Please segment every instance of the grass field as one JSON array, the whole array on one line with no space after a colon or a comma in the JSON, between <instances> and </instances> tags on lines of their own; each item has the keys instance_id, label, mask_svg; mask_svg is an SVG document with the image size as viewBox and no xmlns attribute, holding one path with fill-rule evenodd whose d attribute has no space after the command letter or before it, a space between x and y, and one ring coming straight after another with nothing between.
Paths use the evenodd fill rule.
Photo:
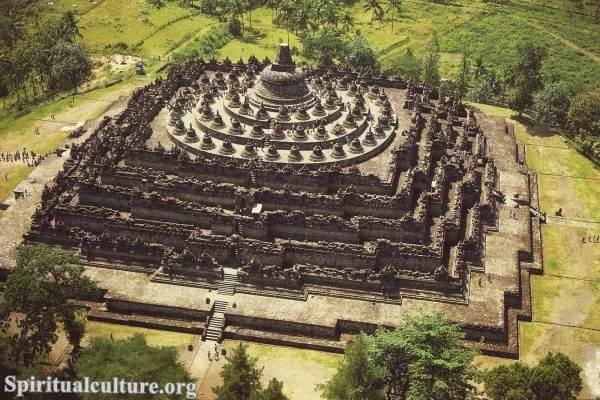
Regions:
<instances>
[{"instance_id":1,"label":"grass field","mask_svg":"<svg viewBox=\"0 0 600 400\"><path fill-rule=\"evenodd\" d=\"M540 195L542 210L549 215L553 215L561 207L563 211L562 214L567 218L575 220L591 221L600 222L600 186L599 181L558 176L541 175L539 181L542 188Z\"/></svg>"},{"instance_id":2,"label":"grass field","mask_svg":"<svg viewBox=\"0 0 600 400\"><path fill-rule=\"evenodd\" d=\"M551 275L579 279L591 279L596 282L600 282L600 245L596 245L588 242L584 243L583 239L588 237L592 234L600 234L591 229L583 227L575 227L559 225L545 225L541 227L544 243L544 261L545 275Z\"/></svg>"}]
</instances>

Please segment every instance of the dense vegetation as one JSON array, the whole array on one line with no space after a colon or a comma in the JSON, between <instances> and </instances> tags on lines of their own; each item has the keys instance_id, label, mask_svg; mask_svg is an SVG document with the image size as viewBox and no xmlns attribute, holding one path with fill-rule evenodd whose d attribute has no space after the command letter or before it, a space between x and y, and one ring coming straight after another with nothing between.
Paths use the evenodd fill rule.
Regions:
<instances>
[{"instance_id":1,"label":"dense vegetation","mask_svg":"<svg viewBox=\"0 0 600 400\"><path fill-rule=\"evenodd\" d=\"M17 362L27 366L31 365L41 356L47 354L58 338L57 331L59 324L63 327L76 353L79 348L81 339L84 333L84 326L77 314L77 308L67 300L75 298L82 298L94 296L98 290L94 282L83 275L84 268L78 264L78 258L71 253L55 249L45 245L24 246L18 250L16 267L8 275L5 292L0 304L0 325L4 333L14 324L18 329L18 334L11 336L11 357Z\"/></svg>"},{"instance_id":2,"label":"dense vegetation","mask_svg":"<svg viewBox=\"0 0 600 400\"><path fill-rule=\"evenodd\" d=\"M36 0L7 0L0 3L0 13L2 17L0 33L0 96L4 97L10 94L16 95L16 105L20 107L35 100L44 99L56 92L74 89L91 76L92 63L85 46L75 40L81 35L74 12L68 11L59 18L50 19L42 22L36 19L36 24L32 25L29 19L31 15L36 15Z\"/></svg>"},{"instance_id":3,"label":"dense vegetation","mask_svg":"<svg viewBox=\"0 0 600 400\"><path fill-rule=\"evenodd\" d=\"M433 313L407 319L402 327L392 330L380 330L371 336L361 335L348 346L344 359L331 379L320 387L324 398L328 400L382 400L390 398L404 400L425 400L436 399L457 400L472 399L479 395L474 384L483 381L485 393L491 400L536 400L575 399L582 387L579 367L563 354L548 354L534 368L518 363L497 367L489 371L481 371L473 362L479 351L475 348L465 348L461 343L465 335L459 327L446 321L441 314Z\"/></svg>"},{"instance_id":4,"label":"dense vegetation","mask_svg":"<svg viewBox=\"0 0 600 400\"><path fill-rule=\"evenodd\" d=\"M93 338L89 346L84 349L75 364L76 376L82 380L87 377L93 381L104 382L111 381L115 378L121 378L131 382L152 382L161 387L168 383L183 383L190 382L190 376L178 359L176 350L172 347L152 347L148 345L144 336L139 333L129 338L120 340L107 337L101 337ZM135 395L136 398L145 399L185 399L187 390L194 389L196 385L192 384L177 395L163 395L159 396L148 393ZM81 396L82 400L103 399L107 396L89 393ZM123 394L110 396L114 399L126 399L131 398L132 394Z\"/></svg>"}]
</instances>

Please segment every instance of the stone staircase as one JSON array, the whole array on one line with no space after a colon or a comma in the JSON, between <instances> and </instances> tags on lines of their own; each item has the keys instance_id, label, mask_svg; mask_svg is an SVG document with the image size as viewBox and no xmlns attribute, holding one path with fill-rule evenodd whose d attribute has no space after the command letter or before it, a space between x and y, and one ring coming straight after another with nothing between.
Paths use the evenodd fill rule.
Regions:
<instances>
[{"instance_id":1,"label":"stone staircase","mask_svg":"<svg viewBox=\"0 0 600 400\"><path fill-rule=\"evenodd\" d=\"M235 287L237 280L237 274L229 272L224 272L224 280L219 283L218 290L218 294L230 296L234 295L235 291Z\"/></svg>"},{"instance_id":2,"label":"stone staircase","mask_svg":"<svg viewBox=\"0 0 600 400\"><path fill-rule=\"evenodd\" d=\"M206 328L205 340L214 341L219 341L222 335L223 328L225 324L225 317L224 313L228 304L226 301L216 300L213 307L213 312L211 316L208 324Z\"/></svg>"}]
</instances>

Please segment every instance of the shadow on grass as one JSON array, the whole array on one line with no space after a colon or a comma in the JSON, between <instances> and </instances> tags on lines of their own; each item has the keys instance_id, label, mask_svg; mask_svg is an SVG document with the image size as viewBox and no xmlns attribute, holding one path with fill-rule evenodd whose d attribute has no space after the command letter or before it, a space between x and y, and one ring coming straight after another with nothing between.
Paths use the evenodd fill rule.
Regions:
<instances>
[{"instance_id":1,"label":"shadow on grass","mask_svg":"<svg viewBox=\"0 0 600 400\"><path fill-rule=\"evenodd\" d=\"M258 31L257 29L251 28L246 28L243 36L239 38L240 41L244 43L252 44L256 44L261 40L265 39L267 35L263 32Z\"/></svg>"},{"instance_id":2,"label":"shadow on grass","mask_svg":"<svg viewBox=\"0 0 600 400\"><path fill-rule=\"evenodd\" d=\"M520 123L526 128L528 134L537 137L545 138L546 137L550 137L555 135L559 135L559 133L554 131L549 127L525 115L521 116L516 115L512 115L511 119Z\"/></svg>"}]
</instances>

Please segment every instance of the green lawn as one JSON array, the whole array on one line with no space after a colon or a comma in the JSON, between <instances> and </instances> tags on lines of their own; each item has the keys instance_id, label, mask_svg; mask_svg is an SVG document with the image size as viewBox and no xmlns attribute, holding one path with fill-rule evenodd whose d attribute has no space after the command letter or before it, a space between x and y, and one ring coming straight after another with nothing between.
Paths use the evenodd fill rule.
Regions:
<instances>
[{"instance_id":1,"label":"green lawn","mask_svg":"<svg viewBox=\"0 0 600 400\"><path fill-rule=\"evenodd\" d=\"M533 313L535 321L553 323L563 325L600 330L600 286L600 282L593 282L576 279L569 279L551 276L532 276Z\"/></svg>"},{"instance_id":2,"label":"green lawn","mask_svg":"<svg viewBox=\"0 0 600 400\"><path fill-rule=\"evenodd\" d=\"M576 151L570 148L566 148L546 147L533 145L528 145L527 152L528 166L533 169L542 174L549 174L585 178L591 178L600 180L600 168L591 161L580 154ZM600 186L600 181L596 183Z\"/></svg>"},{"instance_id":3,"label":"green lawn","mask_svg":"<svg viewBox=\"0 0 600 400\"><path fill-rule=\"evenodd\" d=\"M215 23L215 20L203 15L196 15L178 21L165 27L146 40L141 47L141 54L145 57L163 57L172 50L180 45L186 40L190 39L194 34L207 28Z\"/></svg>"},{"instance_id":4,"label":"green lawn","mask_svg":"<svg viewBox=\"0 0 600 400\"><path fill-rule=\"evenodd\" d=\"M447 5L418 1L403 1L402 12L395 22L393 34L390 17L384 24L372 22L370 14L363 11L363 1L357 2L352 9L358 27L371 39L379 53L384 68L393 65L394 59L403 53L408 46L418 54L422 54L426 37L434 29L438 32L442 53L442 73L446 76L456 76L460 54L466 47L472 59L480 55L487 66L499 72L504 70L511 60L510 53L521 40L530 39L548 48L548 57L543 68L546 76L559 76L575 85L596 84L600 73L600 63L589 58L580 49L590 51L600 57L600 31L590 17L572 16L561 10L550 10L520 2L496 5L468 0L460 0ZM559 38L552 36L546 32L557 34ZM568 41L571 45L566 45L561 39Z\"/></svg>"},{"instance_id":5,"label":"green lawn","mask_svg":"<svg viewBox=\"0 0 600 400\"><path fill-rule=\"evenodd\" d=\"M548 48L548 57L543 67L545 76L569 81L575 86L596 84L600 75L600 58L595 61L591 57L600 57L600 33L598 27L590 16L572 15L561 9L544 7L526 2L511 2L505 5L497 5L471 0L458 0L449 5L413 0L403 2L401 13L395 18L392 31L392 16L387 16L384 23L372 22L370 13L363 11L364 0L349 7L355 19L355 27L361 30L373 43L383 67L388 69L409 46L419 55L423 55L424 43L433 29L438 32L442 51L441 70L443 76L456 77L462 51L467 48L471 58L481 56L488 67L501 73L511 61L511 52L520 41L530 39ZM148 57L163 56L186 39L192 37L207 24L218 22L214 16L200 16L177 20L190 15L189 11L171 2L158 10L144 1L124 2L120 0L105 0L81 16L83 40L95 52L117 51L106 48L122 41L130 47L126 52ZM265 7L252 12L252 27L242 39L233 40L222 49L219 55L236 60L242 57L246 60L252 53L261 59L266 56L273 57L273 48L278 42L287 41L287 32L284 28L271 26L273 12ZM301 45L297 37L291 33L290 41L300 62ZM244 16L245 27L249 27L249 16Z\"/></svg>"},{"instance_id":6,"label":"green lawn","mask_svg":"<svg viewBox=\"0 0 600 400\"><path fill-rule=\"evenodd\" d=\"M590 180L546 175L539 176L541 209L552 217L559 208L563 210L562 215L567 218L579 220L600 222L600 183L594 180Z\"/></svg>"},{"instance_id":7,"label":"green lawn","mask_svg":"<svg viewBox=\"0 0 600 400\"><path fill-rule=\"evenodd\" d=\"M55 0L50 3L53 3L52 7L48 4L51 2L40 2L39 8L42 13L53 14L61 14L68 11L72 11L76 14L81 15L102 4L105 0Z\"/></svg>"},{"instance_id":8,"label":"green lawn","mask_svg":"<svg viewBox=\"0 0 600 400\"><path fill-rule=\"evenodd\" d=\"M562 276L571 278L593 280L600 283L600 244L586 243L582 240L592 234L599 235L598 231L592 229L586 228L555 225L542 225L544 261L544 273L549 275Z\"/></svg>"},{"instance_id":9,"label":"green lawn","mask_svg":"<svg viewBox=\"0 0 600 400\"><path fill-rule=\"evenodd\" d=\"M236 62L240 57L246 60L253 54L261 61L267 56L273 61L277 44L283 42L287 42L287 29L276 27L271 24L272 11L266 8L262 8L252 12L252 29L249 28L249 22L246 17L245 25L248 29L243 38L233 40L223 47L219 53L219 57L223 58L227 57ZM301 50L301 45L297 37L292 33L290 33L290 45L292 48L296 62L301 62L303 58L298 55Z\"/></svg>"}]
</instances>

